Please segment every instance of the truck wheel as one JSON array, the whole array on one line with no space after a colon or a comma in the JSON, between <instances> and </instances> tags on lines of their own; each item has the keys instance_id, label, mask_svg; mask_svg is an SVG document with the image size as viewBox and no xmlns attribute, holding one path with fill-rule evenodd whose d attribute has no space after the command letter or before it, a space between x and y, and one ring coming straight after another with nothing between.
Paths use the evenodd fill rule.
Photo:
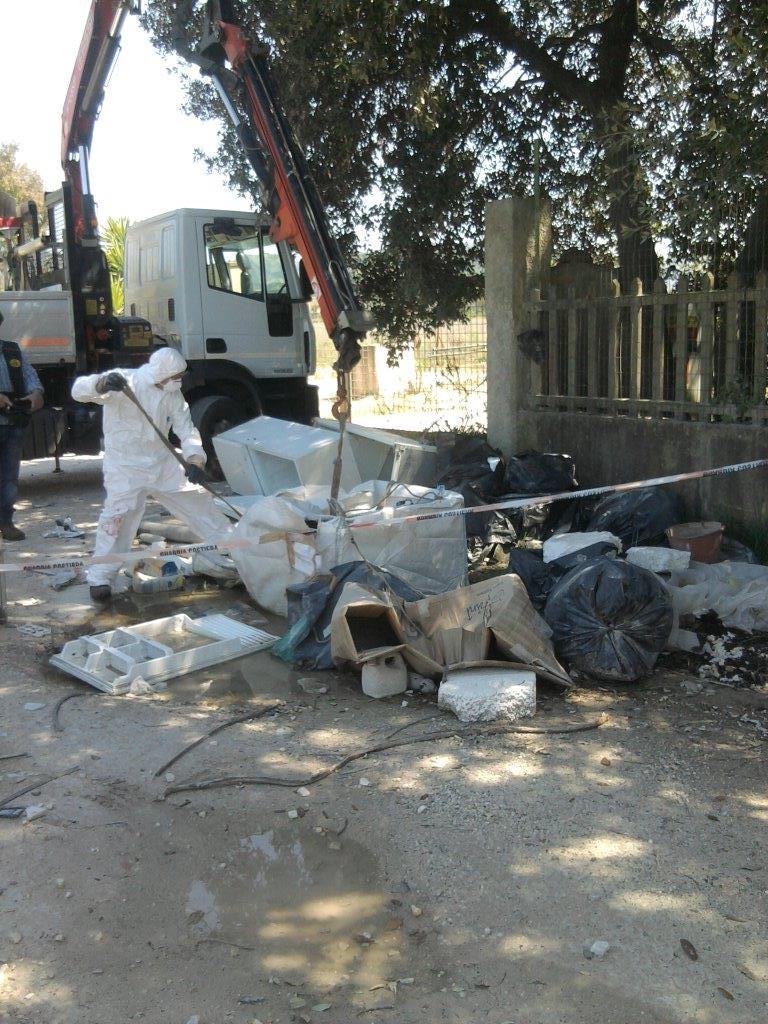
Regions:
<instances>
[{"instance_id":1,"label":"truck wheel","mask_svg":"<svg viewBox=\"0 0 768 1024\"><path fill-rule=\"evenodd\" d=\"M228 396L218 395L207 395L194 402L191 407L191 415L194 423L200 433L202 442L206 452L208 473L216 479L224 479L212 442L213 437L260 414L261 410L250 403L238 401Z\"/></svg>"}]
</instances>

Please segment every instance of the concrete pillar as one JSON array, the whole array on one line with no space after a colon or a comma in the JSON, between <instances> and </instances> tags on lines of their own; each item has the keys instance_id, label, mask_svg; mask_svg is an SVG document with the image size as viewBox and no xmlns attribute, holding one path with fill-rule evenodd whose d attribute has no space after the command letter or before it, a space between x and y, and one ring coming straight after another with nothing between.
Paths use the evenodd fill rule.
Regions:
<instances>
[{"instance_id":1,"label":"concrete pillar","mask_svg":"<svg viewBox=\"0 0 768 1024\"><path fill-rule=\"evenodd\" d=\"M524 300L532 288L546 288L551 255L551 211L549 201L525 197L515 197L487 203L485 227L485 284L487 332L488 414L488 442L508 456L533 443L536 439L526 436L525 412L530 393L532 376L530 363L520 350L517 340L518 334L530 326L524 317Z\"/></svg>"}]
</instances>

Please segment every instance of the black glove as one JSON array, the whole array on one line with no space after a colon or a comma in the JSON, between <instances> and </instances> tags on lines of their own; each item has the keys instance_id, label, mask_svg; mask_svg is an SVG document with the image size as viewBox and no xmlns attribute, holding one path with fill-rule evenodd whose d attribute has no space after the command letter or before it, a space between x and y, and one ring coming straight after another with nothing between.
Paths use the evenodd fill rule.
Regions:
<instances>
[{"instance_id":1,"label":"black glove","mask_svg":"<svg viewBox=\"0 0 768 1024\"><path fill-rule=\"evenodd\" d=\"M207 481L207 474L204 468L193 464L187 464L185 472L186 478L193 484L201 484Z\"/></svg>"},{"instance_id":2,"label":"black glove","mask_svg":"<svg viewBox=\"0 0 768 1024\"><path fill-rule=\"evenodd\" d=\"M95 386L96 393L103 394L111 391L119 392L128 386L128 382L124 375L116 371L111 371L100 377Z\"/></svg>"}]
</instances>

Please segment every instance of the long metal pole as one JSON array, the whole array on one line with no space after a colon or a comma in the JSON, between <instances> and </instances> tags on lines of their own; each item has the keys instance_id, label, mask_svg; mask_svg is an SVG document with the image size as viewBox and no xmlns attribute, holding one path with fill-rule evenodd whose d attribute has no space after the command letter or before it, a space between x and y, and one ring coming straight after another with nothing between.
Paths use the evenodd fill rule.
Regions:
<instances>
[{"instance_id":1,"label":"long metal pole","mask_svg":"<svg viewBox=\"0 0 768 1024\"><path fill-rule=\"evenodd\" d=\"M126 385L122 390L123 394L133 403L151 426L162 443L186 472L189 467L187 463L168 439L160 430L143 407L130 387ZM206 481L201 481L200 485L214 497L220 499L234 514L239 521L243 514L223 496L218 494Z\"/></svg>"}]
</instances>

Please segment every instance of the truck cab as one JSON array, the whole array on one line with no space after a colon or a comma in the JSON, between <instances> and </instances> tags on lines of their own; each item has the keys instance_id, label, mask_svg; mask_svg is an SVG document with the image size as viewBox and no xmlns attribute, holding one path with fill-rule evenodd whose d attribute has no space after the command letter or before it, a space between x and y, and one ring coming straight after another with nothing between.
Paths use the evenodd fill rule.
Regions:
<instances>
[{"instance_id":1,"label":"truck cab","mask_svg":"<svg viewBox=\"0 0 768 1024\"><path fill-rule=\"evenodd\" d=\"M306 383L315 368L315 338L301 273L286 242L274 243L269 234L269 219L252 212L178 209L135 224L128 229L125 259L125 310L132 316L150 320L159 342L178 348L190 364L184 391L210 454L210 437L263 411L277 417L307 421L316 414L317 391Z\"/></svg>"}]
</instances>

